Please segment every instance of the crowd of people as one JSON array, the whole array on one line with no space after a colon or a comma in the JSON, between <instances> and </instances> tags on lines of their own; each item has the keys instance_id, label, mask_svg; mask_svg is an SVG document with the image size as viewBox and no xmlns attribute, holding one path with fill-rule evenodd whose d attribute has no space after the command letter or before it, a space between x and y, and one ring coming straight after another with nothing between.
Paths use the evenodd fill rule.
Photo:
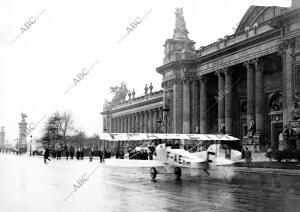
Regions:
<instances>
[{"instance_id":1,"label":"crowd of people","mask_svg":"<svg viewBox=\"0 0 300 212\"><path fill-rule=\"evenodd\" d=\"M137 150L135 149L129 152L129 159L142 160L153 160L153 153L152 151L144 150L145 149Z\"/></svg>"},{"instance_id":2,"label":"crowd of people","mask_svg":"<svg viewBox=\"0 0 300 212\"><path fill-rule=\"evenodd\" d=\"M70 157L70 159L73 160L75 156L77 160L83 160L85 155L84 151L82 150L77 150L75 155L75 151L76 150L72 149L68 150L67 148L67 150L63 152L67 161ZM88 154L90 161L92 161L94 157L95 156L99 156L100 162L100 163L104 162L105 157L106 158L110 158L111 157L111 153L110 152L105 150L104 151L100 150L98 151L94 151L90 150ZM62 151L61 150L51 151L47 148L46 148L43 155L44 157L44 161L46 164L47 160L51 161L49 157L51 153L52 158L56 158L57 160L61 160L62 155Z\"/></svg>"}]
</instances>

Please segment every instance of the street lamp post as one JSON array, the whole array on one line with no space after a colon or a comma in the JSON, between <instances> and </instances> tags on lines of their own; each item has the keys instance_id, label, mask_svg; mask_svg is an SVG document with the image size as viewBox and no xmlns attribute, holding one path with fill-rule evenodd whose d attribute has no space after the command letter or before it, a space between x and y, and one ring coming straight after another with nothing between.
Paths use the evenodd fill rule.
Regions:
<instances>
[{"instance_id":1,"label":"street lamp post","mask_svg":"<svg viewBox=\"0 0 300 212\"><path fill-rule=\"evenodd\" d=\"M105 139L103 144L104 146L103 145L104 152L106 149L105 148L106 144L105 146L106 142ZM105 127L103 130L105 134L107 130L107 129Z\"/></svg>"}]
</instances>

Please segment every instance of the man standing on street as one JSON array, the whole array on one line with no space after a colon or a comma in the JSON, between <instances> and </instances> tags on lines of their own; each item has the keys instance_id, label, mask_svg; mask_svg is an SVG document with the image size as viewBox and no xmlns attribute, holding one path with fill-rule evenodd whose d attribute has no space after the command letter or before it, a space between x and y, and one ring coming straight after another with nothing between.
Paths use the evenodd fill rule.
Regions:
<instances>
[{"instance_id":1,"label":"man standing on street","mask_svg":"<svg viewBox=\"0 0 300 212\"><path fill-rule=\"evenodd\" d=\"M245 159L247 164L248 169L250 167L250 163L252 163L252 160L251 153L248 149L248 147L246 147L245 155Z\"/></svg>"},{"instance_id":2,"label":"man standing on street","mask_svg":"<svg viewBox=\"0 0 300 212\"><path fill-rule=\"evenodd\" d=\"M99 154L100 158L100 163L102 163L103 159L103 153L101 149L100 150Z\"/></svg>"},{"instance_id":3,"label":"man standing on street","mask_svg":"<svg viewBox=\"0 0 300 212\"><path fill-rule=\"evenodd\" d=\"M45 149L44 158L44 162L46 165L47 161L48 159L50 162L49 155L49 149L47 148Z\"/></svg>"},{"instance_id":4,"label":"man standing on street","mask_svg":"<svg viewBox=\"0 0 300 212\"><path fill-rule=\"evenodd\" d=\"M69 152L67 147L66 152L66 158L68 161L69 156Z\"/></svg>"}]
</instances>

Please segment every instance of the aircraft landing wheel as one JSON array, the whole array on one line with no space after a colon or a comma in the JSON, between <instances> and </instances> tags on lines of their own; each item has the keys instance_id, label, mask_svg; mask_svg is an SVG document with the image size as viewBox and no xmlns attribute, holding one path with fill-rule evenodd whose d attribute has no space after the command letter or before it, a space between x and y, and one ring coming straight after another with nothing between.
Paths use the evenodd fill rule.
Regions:
<instances>
[{"instance_id":1,"label":"aircraft landing wheel","mask_svg":"<svg viewBox=\"0 0 300 212\"><path fill-rule=\"evenodd\" d=\"M181 179L182 171L181 173L181 168L179 167L175 167L174 172L176 179L177 180Z\"/></svg>"},{"instance_id":2,"label":"aircraft landing wheel","mask_svg":"<svg viewBox=\"0 0 300 212\"><path fill-rule=\"evenodd\" d=\"M157 175L157 171L155 167L151 167L150 170L150 175L152 180L156 180L155 179Z\"/></svg>"}]
</instances>

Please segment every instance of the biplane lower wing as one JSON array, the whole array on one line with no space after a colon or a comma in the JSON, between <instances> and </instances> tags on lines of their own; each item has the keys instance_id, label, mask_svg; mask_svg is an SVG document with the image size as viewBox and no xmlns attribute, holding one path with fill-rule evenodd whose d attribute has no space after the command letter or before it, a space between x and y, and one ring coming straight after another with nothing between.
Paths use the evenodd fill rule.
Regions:
<instances>
[{"instance_id":1,"label":"biplane lower wing","mask_svg":"<svg viewBox=\"0 0 300 212\"><path fill-rule=\"evenodd\" d=\"M138 168L149 167L158 167L169 166L157 160L138 160L120 159L115 159L111 158L113 159L105 159L105 164L109 166L122 167L134 167Z\"/></svg>"}]
</instances>

